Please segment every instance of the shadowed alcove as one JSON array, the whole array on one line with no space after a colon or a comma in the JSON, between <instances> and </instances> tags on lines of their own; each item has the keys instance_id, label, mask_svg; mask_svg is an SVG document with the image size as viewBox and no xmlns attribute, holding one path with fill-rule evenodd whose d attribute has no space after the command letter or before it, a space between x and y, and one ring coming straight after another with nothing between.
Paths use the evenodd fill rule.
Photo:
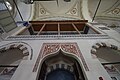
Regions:
<instances>
[{"instance_id":1,"label":"shadowed alcove","mask_svg":"<svg viewBox=\"0 0 120 80\"><path fill-rule=\"evenodd\" d=\"M48 58L45 58L43 62L40 66L41 66L39 74L38 80L85 80L84 76L83 75L82 69L81 69L80 65L77 60L73 57L64 53L60 50L56 55L50 55L46 57Z\"/></svg>"}]
</instances>

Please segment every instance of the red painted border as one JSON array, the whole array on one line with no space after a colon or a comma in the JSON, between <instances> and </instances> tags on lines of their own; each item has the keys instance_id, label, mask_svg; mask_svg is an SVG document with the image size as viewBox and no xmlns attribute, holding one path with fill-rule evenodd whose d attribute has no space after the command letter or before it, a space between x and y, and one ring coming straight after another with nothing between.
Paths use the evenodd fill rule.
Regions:
<instances>
[{"instance_id":1,"label":"red painted border","mask_svg":"<svg viewBox=\"0 0 120 80\"><path fill-rule=\"evenodd\" d=\"M42 47L39 54L34 67L33 70L33 72L36 72L38 68L38 66L40 62L41 58L42 59L49 54L50 56L50 54L55 52L59 50L60 49L61 49L66 52L73 54L77 56L81 59L83 65L86 71L89 71L89 69L83 56L77 44L78 43L43 43Z\"/></svg>"}]
</instances>

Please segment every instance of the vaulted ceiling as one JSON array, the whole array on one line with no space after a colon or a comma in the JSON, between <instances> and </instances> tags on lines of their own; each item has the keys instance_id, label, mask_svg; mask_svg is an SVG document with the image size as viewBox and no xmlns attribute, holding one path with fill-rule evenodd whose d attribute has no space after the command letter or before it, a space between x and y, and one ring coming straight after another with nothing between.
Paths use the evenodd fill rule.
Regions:
<instances>
[{"instance_id":1,"label":"vaulted ceiling","mask_svg":"<svg viewBox=\"0 0 120 80\"><path fill-rule=\"evenodd\" d=\"M60 19L61 19L62 16L62 19L73 19L71 20L76 19L78 19L76 20L81 19L80 12L79 13L80 9L80 6L81 8L80 3L81 0L70 0L70 2L67 2L63 0L58 0L58 2L56 1L45 1L39 2L41 1L34 2L35 6L35 12L36 10L35 15L33 20L46 20L46 18L49 19L47 18L55 20Z\"/></svg>"},{"instance_id":2,"label":"vaulted ceiling","mask_svg":"<svg viewBox=\"0 0 120 80\"><path fill-rule=\"evenodd\" d=\"M120 0L101 0L101 3L97 12L95 19L97 22L106 23L106 25L111 26L116 26L114 25L119 26L120 25L119 21L120 23ZM98 4L100 0L88 0L88 5L91 18L92 17L93 17Z\"/></svg>"},{"instance_id":3,"label":"vaulted ceiling","mask_svg":"<svg viewBox=\"0 0 120 80\"><path fill-rule=\"evenodd\" d=\"M62 20L70 19L68 20L73 19L71 20L75 19L78 20L87 19L87 17L85 19L84 15L87 16L90 16L91 18L92 19L95 13L95 11L100 0L74 0L70 0L70 2L66 2L63 0L58 0L58 2L56 1L43 1L39 2L41 1L34 2L35 6L35 12L34 12L35 14L33 18L33 20L60 20L64 19ZM119 20L120 22L120 0L101 0L101 4L100 4L99 8L95 17L95 21L103 23L107 23L105 24L109 26L116 24L118 26L120 25ZM90 15L86 15L87 11L87 9L83 7L86 7L87 5L88 10L88 14ZM82 4L86 1L88 3L86 4Z\"/></svg>"},{"instance_id":4,"label":"vaulted ceiling","mask_svg":"<svg viewBox=\"0 0 120 80\"><path fill-rule=\"evenodd\" d=\"M91 18L91 21L95 13L95 11L100 0L70 0L70 2L66 2L65 0L54 0L52 1L36 1L32 4L34 4L34 13L33 20L62 20L82 20L87 19L89 22L89 18ZM101 3L98 9L97 13L95 17L95 21L102 23L106 23L106 25L111 26L118 26L120 25L119 21L120 23L120 0L101 0ZM85 2L86 2L86 4L82 4ZM7 1L11 1L13 0L9 0ZM21 0L16 0L19 1Z\"/></svg>"}]
</instances>

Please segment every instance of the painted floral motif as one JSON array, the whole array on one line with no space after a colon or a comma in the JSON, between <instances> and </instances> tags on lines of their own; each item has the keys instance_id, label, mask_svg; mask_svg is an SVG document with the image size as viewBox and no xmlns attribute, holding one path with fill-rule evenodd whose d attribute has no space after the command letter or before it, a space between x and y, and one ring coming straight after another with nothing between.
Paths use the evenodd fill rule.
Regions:
<instances>
[{"instance_id":1,"label":"painted floral motif","mask_svg":"<svg viewBox=\"0 0 120 80\"><path fill-rule=\"evenodd\" d=\"M71 54L73 54L79 57L81 60L86 71L89 71L89 69L82 54L79 49L79 48L76 43L44 43L39 54L34 67L33 70L33 72L36 72L38 67L38 65L41 59L42 59L46 56L52 54L57 54L57 53L60 49L65 52Z\"/></svg>"},{"instance_id":2,"label":"painted floral motif","mask_svg":"<svg viewBox=\"0 0 120 80\"><path fill-rule=\"evenodd\" d=\"M62 44L61 47L62 50L69 53L77 54L78 56L77 52L78 53L76 48L74 44Z\"/></svg>"},{"instance_id":3,"label":"painted floral motif","mask_svg":"<svg viewBox=\"0 0 120 80\"><path fill-rule=\"evenodd\" d=\"M120 13L120 9L119 8L115 8L112 12L112 13L117 15L118 14Z\"/></svg>"},{"instance_id":4,"label":"painted floral motif","mask_svg":"<svg viewBox=\"0 0 120 80\"><path fill-rule=\"evenodd\" d=\"M43 53L43 56L42 57L45 55L56 52L58 51L60 47L59 44L49 44L45 45Z\"/></svg>"},{"instance_id":5,"label":"painted floral motif","mask_svg":"<svg viewBox=\"0 0 120 80\"><path fill-rule=\"evenodd\" d=\"M46 14L46 12L44 8L40 8L40 13L42 14Z\"/></svg>"},{"instance_id":6,"label":"painted floral motif","mask_svg":"<svg viewBox=\"0 0 120 80\"><path fill-rule=\"evenodd\" d=\"M76 14L77 13L77 9L75 8L74 8L69 12L72 14Z\"/></svg>"}]
</instances>

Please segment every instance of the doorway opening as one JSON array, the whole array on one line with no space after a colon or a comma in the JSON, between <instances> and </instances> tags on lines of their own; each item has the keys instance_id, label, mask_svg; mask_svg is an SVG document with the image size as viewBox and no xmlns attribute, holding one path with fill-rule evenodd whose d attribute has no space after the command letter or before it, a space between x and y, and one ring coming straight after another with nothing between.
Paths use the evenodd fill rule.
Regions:
<instances>
[{"instance_id":1,"label":"doorway opening","mask_svg":"<svg viewBox=\"0 0 120 80\"><path fill-rule=\"evenodd\" d=\"M38 77L39 75L38 80L85 80L83 72L78 61L74 58L69 55L65 54L61 51L58 51L60 52L56 55L51 56L49 55L43 62L40 66L41 66L41 68Z\"/></svg>"}]
</instances>

